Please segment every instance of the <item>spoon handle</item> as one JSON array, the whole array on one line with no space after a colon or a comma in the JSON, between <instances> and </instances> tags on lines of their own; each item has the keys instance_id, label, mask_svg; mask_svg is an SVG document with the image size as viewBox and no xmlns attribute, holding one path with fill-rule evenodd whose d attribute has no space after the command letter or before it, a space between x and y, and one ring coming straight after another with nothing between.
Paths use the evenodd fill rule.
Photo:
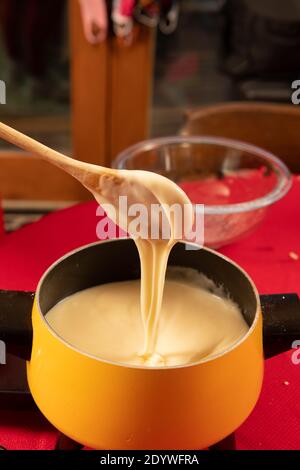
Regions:
<instances>
[{"instance_id":1,"label":"spoon handle","mask_svg":"<svg viewBox=\"0 0 300 470\"><path fill-rule=\"evenodd\" d=\"M95 165L85 163L67 156L59 152L52 149L30 137L12 128L1 122L0 123L0 138L1 138L9 142L26 151L30 152L55 165L64 170L76 178L80 180L80 174L82 174L76 170L83 170L93 172L95 172ZM108 168L97 166L98 173L108 174L112 174L113 170Z\"/></svg>"},{"instance_id":2,"label":"spoon handle","mask_svg":"<svg viewBox=\"0 0 300 470\"><path fill-rule=\"evenodd\" d=\"M39 156L48 161L55 162L59 163L65 161L66 158L70 158L48 147L18 131L0 122L0 137L5 140L21 148L26 151L33 153Z\"/></svg>"}]
</instances>

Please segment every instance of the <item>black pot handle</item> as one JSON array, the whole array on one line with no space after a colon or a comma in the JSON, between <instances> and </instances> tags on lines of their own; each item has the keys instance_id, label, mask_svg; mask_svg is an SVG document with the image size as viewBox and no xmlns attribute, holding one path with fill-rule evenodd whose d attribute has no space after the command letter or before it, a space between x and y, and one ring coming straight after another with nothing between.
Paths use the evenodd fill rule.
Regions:
<instances>
[{"instance_id":1,"label":"black pot handle","mask_svg":"<svg viewBox=\"0 0 300 470\"><path fill-rule=\"evenodd\" d=\"M5 352L13 354L25 360L29 360L31 355L32 341L33 334L32 329L31 314L34 297L34 293L30 292L0 290L0 340Z\"/></svg>"},{"instance_id":2,"label":"black pot handle","mask_svg":"<svg viewBox=\"0 0 300 470\"><path fill-rule=\"evenodd\" d=\"M266 357L269 357L291 348L294 340L300 340L300 301L298 295L293 293L288 294L260 295L264 324L263 330L264 334L264 348ZM0 290L0 339L5 345L6 351L26 360L30 360L32 344L32 331L31 314L34 297L34 293L30 292Z\"/></svg>"},{"instance_id":3,"label":"black pot handle","mask_svg":"<svg viewBox=\"0 0 300 470\"><path fill-rule=\"evenodd\" d=\"M294 293L284 294L262 295L260 297L262 307L263 319L264 345L265 357L271 357L284 351L291 349L295 340L300 340L300 301L298 295Z\"/></svg>"}]
</instances>

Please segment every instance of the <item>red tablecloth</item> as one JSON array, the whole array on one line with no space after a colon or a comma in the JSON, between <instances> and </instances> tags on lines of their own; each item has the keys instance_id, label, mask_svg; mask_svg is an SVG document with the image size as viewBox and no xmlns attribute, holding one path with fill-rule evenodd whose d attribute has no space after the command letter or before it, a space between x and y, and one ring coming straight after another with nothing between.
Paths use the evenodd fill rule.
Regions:
<instances>
[{"instance_id":1,"label":"red tablecloth","mask_svg":"<svg viewBox=\"0 0 300 470\"><path fill-rule=\"evenodd\" d=\"M0 238L4 233L4 227L3 210L1 204L1 198L0 201Z\"/></svg>"},{"instance_id":2,"label":"red tablecloth","mask_svg":"<svg viewBox=\"0 0 300 470\"><path fill-rule=\"evenodd\" d=\"M96 240L96 203L86 203L46 216L40 221L11 234L0 238L0 289L23 289L34 290L43 271L56 259L70 250ZM270 209L264 222L253 234L244 240L220 250L240 264L252 277L261 293L300 292L300 261L290 256L291 251L300 256L300 178L296 177L291 191L285 198ZM300 366L294 365L291 360L291 352L287 352L266 361L265 378L262 393L255 410L237 432L237 445L239 449L300 449ZM0 419L0 444L12 449L52 448L55 437L54 429L38 416L32 416L27 412L17 412L15 417L2 415Z\"/></svg>"}]
</instances>

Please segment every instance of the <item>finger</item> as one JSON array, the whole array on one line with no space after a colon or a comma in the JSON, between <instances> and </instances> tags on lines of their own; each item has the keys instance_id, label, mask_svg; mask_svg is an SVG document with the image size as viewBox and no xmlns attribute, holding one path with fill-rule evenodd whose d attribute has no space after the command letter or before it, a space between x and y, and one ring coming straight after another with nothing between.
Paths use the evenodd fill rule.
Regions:
<instances>
[{"instance_id":1,"label":"finger","mask_svg":"<svg viewBox=\"0 0 300 470\"><path fill-rule=\"evenodd\" d=\"M96 43L96 39L93 32L91 25L87 23L85 23L84 26L84 34L86 39L90 44L94 45Z\"/></svg>"},{"instance_id":2,"label":"finger","mask_svg":"<svg viewBox=\"0 0 300 470\"><path fill-rule=\"evenodd\" d=\"M94 38L95 43L99 43L105 40L107 35L107 28L105 25L96 23L94 20L92 26L92 31Z\"/></svg>"}]
</instances>

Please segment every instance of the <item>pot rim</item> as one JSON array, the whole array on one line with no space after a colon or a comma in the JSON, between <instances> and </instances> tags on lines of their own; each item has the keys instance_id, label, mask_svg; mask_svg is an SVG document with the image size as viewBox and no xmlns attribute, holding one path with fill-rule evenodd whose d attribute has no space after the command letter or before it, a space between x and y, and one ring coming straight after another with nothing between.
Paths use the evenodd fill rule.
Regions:
<instances>
[{"instance_id":1,"label":"pot rim","mask_svg":"<svg viewBox=\"0 0 300 470\"><path fill-rule=\"evenodd\" d=\"M81 246L67 253L59 258L49 266L40 279L36 289L35 298L38 312L44 325L52 335L67 347L78 353L96 361L110 365L132 369L151 370L169 370L193 367L211 362L222 357L231 352L247 340L255 329L261 314L260 305L260 298L256 287L250 276L236 263L224 255L206 247L200 247L200 249L207 251L229 263L236 267L248 281L255 295L256 301L256 312L252 323L246 334L222 351L208 357L195 362L170 366L144 366L124 363L106 359L94 355L81 350L67 341L56 332L47 321L42 311L40 304L40 291L44 281L52 270L65 259L80 251L83 251L91 247L104 243L109 243L124 240L133 240L128 237L120 237L120 238L101 240ZM198 246L196 243L189 243L186 244ZM179 243L187 243L183 241L179 241Z\"/></svg>"}]
</instances>

